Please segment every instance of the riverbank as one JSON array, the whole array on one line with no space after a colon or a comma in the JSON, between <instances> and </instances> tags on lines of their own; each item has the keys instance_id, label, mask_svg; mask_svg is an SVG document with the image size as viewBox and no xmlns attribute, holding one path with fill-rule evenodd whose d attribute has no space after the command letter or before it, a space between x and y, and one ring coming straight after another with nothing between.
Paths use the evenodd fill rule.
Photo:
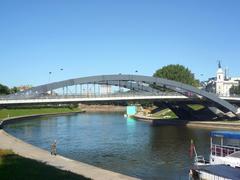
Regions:
<instances>
[{"instance_id":1,"label":"riverbank","mask_svg":"<svg viewBox=\"0 0 240 180\"><path fill-rule=\"evenodd\" d=\"M160 119L157 117L150 116L146 116L138 114L137 114L133 116L133 118L138 120L150 123L154 126L167 125L184 125L188 122L187 121L183 121L178 119L173 118L171 119Z\"/></svg>"},{"instance_id":2,"label":"riverbank","mask_svg":"<svg viewBox=\"0 0 240 180\"><path fill-rule=\"evenodd\" d=\"M136 180L137 178L126 176L121 174L106 170L93 166L73 160L64 157L59 155L55 156L51 156L49 152L29 144L14 137L10 135L3 130L0 129L0 137L1 141L0 145L0 149L9 149L13 151L17 155L29 159L38 161L39 163L43 163L49 165L58 169L71 172L75 174L96 180L110 180L114 179L119 180ZM45 114L41 111L42 114L31 114L34 112L30 110L31 115L27 115L14 117L10 118L6 118L1 121L0 128L9 123L14 123L20 120L32 119L33 118L52 115L80 113L85 111L78 109L74 109L62 111L53 111L48 109L47 111L52 113L45 113ZM36 113L39 113L39 110L34 109ZM26 111L30 109L25 109ZM0 179L2 179L1 177L0 175ZM27 112L23 111L21 112ZM62 178L57 178L60 179Z\"/></svg>"},{"instance_id":3,"label":"riverbank","mask_svg":"<svg viewBox=\"0 0 240 180\"><path fill-rule=\"evenodd\" d=\"M10 123L14 123L20 120L24 120L36 118L44 116L49 116L62 115L80 113L81 113L85 112L78 108L64 108L58 107L60 108L33 108L15 109L1 109L0 111L1 117L5 117L7 113L7 118L1 119L0 120L0 128L1 130L4 126L5 125Z\"/></svg>"},{"instance_id":4,"label":"riverbank","mask_svg":"<svg viewBox=\"0 0 240 180\"><path fill-rule=\"evenodd\" d=\"M37 161L22 157L16 154L9 150L1 150L0 148L0 179L3 180L12 179L16 180L31 179L38 180L47 179L56 180L60 179L77 180L91 180L88 178L86 178L82 176L74 174L68 171L64 171Z\"/></svg>"},{"instance_id":5,"label":"riverbank","mask_svg":"<svg viewBox=\"0 0 240 180\"><path fill-rule=\"evenodd\" d=\"M153 125L157 125L155 126L162 125L183 125L188 127L197 128L202 128L217 129L236 130L240 130L240 121L186 121L178 119L160 119L156 117L146 116L137 114L133 117L139 120L151 123Z\"/></svg>"},{"instance_id":6,"label":"riverbank","mask_svg":"<svg viewBox=\"0 0 240 180\"><path fill-rule=\"evenodd\" d=\"M82 112L82 110L80 108L76 107L70 108L72 107L52 107L48 108L48 107L43 108L39 107L41 108L16 108L4 109L0 109L0 120L6 119L8 118L17 117L33 115L48 114L66 113L73 113Z\"/></svg>"},{"instance_id":7,"label":"riverbank","mask_svg":"<svg viewBox=\"0 0 240 180\"><path fill-rule=\"evenodd\" d=\"M83 111L90 112L126 112L126 106L109 105L93 105L79 104L79 108L83 110Z\"/></svg>"},{"instance_id":8,"label":"riverbank","mask_svg":"<svg viewBox=\"0 0 240 180\"><path fill-rule=\"evenodd\" d=\"M219 121L189 121L186 125L187 127L196 128L200 128L215 129L232 130L240 130L240 121L229 122Z\"/></svg>"},{"instance_id":9,"label":"riverbank","mask_svg":"<svg viewBox=\"0 0 240 180\"><path fill-rule=\"evenodd\" d=\"M106 170L93 166L77 161L69 159L59 155L55 156L53 156L47 151L34 146L29 144L14 137L10 135L3 130L0 130L0 137L1 141L0 145L0 149L9 149L13 151L15 153L20 156L38 161L57 168L62 170L69 171L76 174L89 178L96 180L135 180L138 178L135 178L127 176L121 174Z\"/></svg>"}]
</instances>

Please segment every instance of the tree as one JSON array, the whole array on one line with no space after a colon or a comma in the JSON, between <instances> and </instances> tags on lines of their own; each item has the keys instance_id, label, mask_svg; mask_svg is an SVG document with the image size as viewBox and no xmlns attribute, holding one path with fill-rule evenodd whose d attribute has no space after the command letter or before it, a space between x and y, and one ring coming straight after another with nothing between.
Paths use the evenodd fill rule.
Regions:
<instances>
[{"instance_id":1,"label":"tree","mask_svg":"<svg viewBox=\"0 0 240 180\"><path fill-rule=\"evenodd\" d=\"M19 88L18 88L14 86L14 87L10 89L10 94L14 94L18 92L19 92Z\"/></svg>"},{"instance_id":2,"label":"tree","mask_svg":"<svg viewBox=\"0 0 240 180\"><path fill-rule=\"evenodd\" d=\"M240 95L240 84L237 86L232 86L230 89L230 94L233 95Z\"/></svg>"},{"instance_id":3,"label":"tree","mask_svg":"<svg viewBox=\"0 0 240 180\"><path fill-rule=\"evenodd\" d=\"M0 95L5 95L10 94L10 90L7 86L0 84Z\"/></svg>"},{"instance_id":4,"label":"tree","mask_svg":"<svg viewBox=\"0 0 240 180\"><path fill-rule=\"evenodd\" d=\"M172 64L171 65L165 66L160 69L159 69L155 72L153 76L155 77L164 78L170 80L172 80L177 81L182 83L191 85L196 87L199 86L199 80L195 79L194 74L187 68L181 65L177 64L176 65Z\"/></svg>"}]
</instances>

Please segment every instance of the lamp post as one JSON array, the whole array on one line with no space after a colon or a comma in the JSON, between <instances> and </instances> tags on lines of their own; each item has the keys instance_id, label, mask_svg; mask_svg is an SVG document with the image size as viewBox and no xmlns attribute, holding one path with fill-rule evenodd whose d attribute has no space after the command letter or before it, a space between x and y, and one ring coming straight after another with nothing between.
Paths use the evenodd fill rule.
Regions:
<instances>
[{"instance_id":1,"label":"lamp post","mask_svg":"<svg viewBox=\"0 0 240 180\"><path fill-rule=\"evenodd\" d=\"M137 75L138 71L139 70L135 70L135 74ZM137 89L139 86L139 82L137 82Z\"/></svg>"},{"instance_id":2,"label":"lamp post","mask_svg":"<svg viewBox=\"0 0 240 180\"><path fill-rule=\"evenodd\" d=\"M48 81L50 84L50 80L52 72L49 72L49 77Z\"/></svg>"},{"instance_id":3,"label":"lamp post","mask_svg":"<svg viewBox=\"0 0 240 180\"><path fill-rule=\"evenodd\" d=\"M65 69L61 68L59 69L60 73L64 71L63 70Z\"/></svg>"}]
</instances>

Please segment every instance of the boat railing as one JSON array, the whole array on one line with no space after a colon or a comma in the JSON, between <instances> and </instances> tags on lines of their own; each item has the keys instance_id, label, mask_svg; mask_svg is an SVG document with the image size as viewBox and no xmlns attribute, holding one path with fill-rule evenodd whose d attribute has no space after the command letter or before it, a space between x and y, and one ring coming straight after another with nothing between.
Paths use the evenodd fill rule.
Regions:
<instances>
[{"instance_id":1,"label":"boat railing","mask_svg":"<svg viewBox=\"0 0 240 180\"><path fill-rule=\"evenodd\" d=\"M230 146L225 146L214 144L212 144L211 151L211 153L212 155L224 157L234 153L240 151L240 147Z\"/></svg>"},{"instance_id":2,"label":"boat railing","mask_svg":"<svg viewBox=\"0 0 240 180\"><path fill-rule=\"evenodd\" d=\"M209 164L209 161L206 161L204 157L205 156L196 156L194 160L194 164L197 165L202 165Z\"/></svg>"}]
</instances>

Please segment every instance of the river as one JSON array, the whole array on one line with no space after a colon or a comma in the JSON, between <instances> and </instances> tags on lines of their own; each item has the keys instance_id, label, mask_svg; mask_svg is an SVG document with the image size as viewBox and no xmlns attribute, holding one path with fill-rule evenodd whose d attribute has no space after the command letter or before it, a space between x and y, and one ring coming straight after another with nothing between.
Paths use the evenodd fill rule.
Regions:
<instances>
[{"instance_id":1,"label":"river","mask_svg":"<svg viewBox=\"0 0 240 180\"><path fill-rule=\"evenodd\" d=\"M58 153L66 157L84 162L93 165L124 174L148 180L160 179L169 180L176 179L187 180L189 167L192 165L192 160L189 156L190 140L194 139L198 154L205 155L207 158L209 154L209 136L210 130L194 128L189 128L182 126L163 126L153 127L150 123L138 121L131 119L124 118L123 114L117 113L85 113L81 114L43 117L29 120L20 121L14 124L9 124L4 129L9 133L29 143L50 151L50 144L57 139L57 149Z\"/></svg>"}]
</instances>

